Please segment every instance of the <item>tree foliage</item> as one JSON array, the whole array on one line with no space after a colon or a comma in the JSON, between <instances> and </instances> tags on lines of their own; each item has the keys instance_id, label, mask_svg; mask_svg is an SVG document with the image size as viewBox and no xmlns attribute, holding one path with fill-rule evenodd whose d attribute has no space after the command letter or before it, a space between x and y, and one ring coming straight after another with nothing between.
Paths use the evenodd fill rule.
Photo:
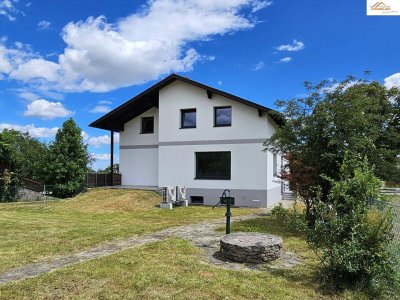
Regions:
<instances>
[{"instance_id":1,"label":"tree foliage","mask_svg":"<svg viewBox=\"0 0 400 300\"><path fill-rule=\"evenodd\" d=\"M316 85L306 82L307 97L277 101L277 106L281 108L286 120L285 125L278 128L271 138L265 142L266 149L285 153L288 164L286 169L281 174L282 178L289 181L291 188L298 192L305 202L310 223L314 222L314 201L317 191L314 187L319 187L321 200L326 202L331 186L331 181L326 178L339 179L339 170L346 152L355 153L367 158L370 163L375 166L375 174L380 178L386 180L400 178L400 91L395 88L388 90L378 82L349 77L341 82L333 82L323 81Z\"/></svg>"},{"instance_id":2,"label":"tree foliage","mask_svg":"<svg viewBox=\"0 0 400 300\"><path fill-rule=\"evenodd\" d=\"M18 157L17 159L18 153L14 135L9 131L5 130L4 132L0 132L0 202L9 202L14 201L18 198L18 194L20 186L19 181L20 183L19 176L17 169Z\"/></svg>"},{"instance_id":3,"label":"tree foliage","mask_svg":"<svg viewBox=\"0 0 400 300\"><path fill-rule=\"evenodd\" d=\"M53 195L60 197L70 197L80 192L84 187L87 165L90 161L90 156L87 149L87 145L83 141L81 130L72 119L68 119L58 131L54 140L49 147L49 156L48 163L45 169L47 183L52 186Z\"/></svg>"}]
</instances>

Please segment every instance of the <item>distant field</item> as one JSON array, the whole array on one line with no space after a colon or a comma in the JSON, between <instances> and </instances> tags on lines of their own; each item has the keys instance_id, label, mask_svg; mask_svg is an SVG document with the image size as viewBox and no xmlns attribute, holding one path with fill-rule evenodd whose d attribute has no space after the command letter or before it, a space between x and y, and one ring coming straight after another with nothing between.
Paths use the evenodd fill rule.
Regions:
<instances>
[{"instance_id":1,"label":"distant field","mask_svg":"<svg viewBox=\"0 0 400 300\"><path fill-rule=\"evenodd\" d=\"M0 204L0 272L29 263L39 261L51 256L72 253L96 245L103 244L112 240L155 231L170 227L199 222L204 220L224 217L224 207L213 209L204 206L180 207L171 211L158 208L161 198L158 194L148 191L105 189L93 189L72 199L43 202ZM253 209L233 209L236 216L250 213L256 211Z\"/></svg>"}]
</instances>

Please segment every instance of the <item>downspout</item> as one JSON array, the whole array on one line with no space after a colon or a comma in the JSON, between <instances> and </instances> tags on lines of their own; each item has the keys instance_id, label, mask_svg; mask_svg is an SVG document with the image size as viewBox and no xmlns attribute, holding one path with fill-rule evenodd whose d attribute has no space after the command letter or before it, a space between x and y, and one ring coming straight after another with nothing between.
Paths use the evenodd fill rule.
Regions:
<instances>
[{"instance_id":1,"label":"downspout","mask_svg":"<svg viewBox=\"0 0 400 300\"><path fill-rule=\"evenodd\" d=\"M114 174L113 170L114 160L114 132L115 131L111 130L111 143L110 148L111 146L110 153L110 172L111 184L109 185L113 186L114 184Z\"/></svg>"}]
</instances>

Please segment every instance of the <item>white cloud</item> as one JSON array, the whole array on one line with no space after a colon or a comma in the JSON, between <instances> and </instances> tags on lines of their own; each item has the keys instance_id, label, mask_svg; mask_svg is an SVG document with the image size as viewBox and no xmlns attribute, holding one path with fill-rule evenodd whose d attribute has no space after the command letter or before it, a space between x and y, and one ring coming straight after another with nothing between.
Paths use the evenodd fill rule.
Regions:
<instances>
[{"instance_id":1,"label":"white cloud","mask_svg":"<svg viewBox=\"0 0 400 300\"><path fill-rule=\"evenodd\" d=\"M89 145L95 147L93 148L98 148L104 145L110 145L111 141L111 139L109 135L103 135L101 136L91 137L88 139L88 143ZM119 143L119 135L118 133L114 133L114 143Z\"/></svg>"},{"instance_id":2,"label":"white cloud","mask_svg":"<svg viewBox=\"0 0 400 300\"><path fill-rule=\"evenodd\" d=\"M56 118L62 118L67 117L73 115L73 112L65 108L61 102L51 102L44 99L38 99L40 100L35 100L28 105L26 111L24 112L24 116L31 117L38 117L45 120L50 120Z\"/></svg>"},{"instance_id":3,"label":"white cloud","mask_svg":"<svg viewBox=\"0 0 400 300\"><path fill-rule=\"evenodd\" d=\"M88 135L85 131L81 131L81 134L83 141L87 141L89 138L89 133Z\"/></svg>"},{"instance_id":4,"label":"white cloud","mask_svg":"<svg viewBox=\"0 0 400 300\"><path fill-rule=\"evenodd\" d=\"M284 51L295 52L299 51L305 48L305 44L302 42L295 39L292 42L292 44L287 44L281 45L277 47L276 46L276 50L280 51Z\"/></svg>"},{"instance_id":5,"label":"white cloud","mask_svg":"<svg viewBox=\"0 0 400 300\"><path fill-rule=\"evenodd\" d=\"M115 23L110 23L102 16L96 18L90 17L85 21L71 22L64 27L62 37L66 45L63 53L59 55L56 62L45 60L42 56L30 53L33 57L29 59L23 58L18 64L6 57L2 68L8 70L3 74L11 74L10 77L25 82L40 84L46 89L70 92L81 92L85 91L100 92L106 92L117 88L134 85L157 79L161 76L173 72L187 72L192 70L195 63L207 60L212 60L216 57L199 54L190 44L194 41L207 41L219 35L231 34L240 30L252 29L257 22L250 10L256 11L267 6L269 1L253 0L149 0L137 12L122 19Z\"/></svg>"},{"instance_id":6,"label":"white cloud","mask_svg":"<svg viewBox=\"0 0 400 300\"><path fill-rule=\"evenodd\" d=\"M111 156L110 154L101 154L91 153L91 155L94 159L99 160L110 160Z\"/></svg>"},{"instance_id":7,"label":"white cloud","mask_svg":"<svg viewBox=\"0 0 400 300\"><path fill-rule=\"evenodd\" d=\"M41 138L45 138L54 137L57 132L58 128L56 127L51 128L41 127L36 127L34 124L26 125L11 124L5 123L0 123L0 131L7 129L12 130L10 129L16 130L22 132L28 132L32 137Z\"/></svg>"},{"instance_id":8,"label":"white cloud","mask_svg":"<svg viewBox=\"0 0 400 300\"><path fill-rule=\"evenodd\" d=\"M392 75L385 78L384 80L384 84L387 89L394 87L400 88L400 73L396 73Z\"/></svg>"},{"instance_id":9,"label":"white cloud","mask_svg":"<svg viewBox=\"0 0 400 300\"><path fill-rule=\"evenodd\" d=\"M11 78L18 79L24 81L30 81L36 79L43 79L49 82L54 82L59 78L58 74L59 68L58 64L41 58L37 59L36 58L28 61L19 65L18 68L11 72L10 75Z\"/></svg>"},{"instance_id":10,"label":"white cloud","mask_svg":"<svg viewBox=\"0 0 400 300\"><path fill-rule=\"evenodd\" d=\"M107 105L112 104L112 101L106 100L102 100L97 103L100 105Z\"/></svg>"},{"instance_id":11,"label":"white cloud","mask_svg":"<svg viewBox=\"0 0 400 300\"><path fill-rule=\"evenodd\" d=\"M24 13L18 9L16 8L15 4L18 3L18 0L0 0L0 16L4 16L10 21L15 21L16 19L16 15L20 14L24 15Z\"/></svg>"},{"instance_id":12,"label":"white cloud","mask_svg":"<svg viewBox=\"0 0 400 300\"><path fill-rule=\"evenodd\" d=\"M253 5L252 6L252 13L254 13L262 9L272 5L273 3L273 1L254 1Z\"/></svg>"},{"instance_id":13,"label":"white cloud","mask_svg":"<svg viewBox=\"0 0 400 300\"><path fill-rule=\"evenodd\" d=\"M265 65L264 61L259 61L261 62L257 63L253 69L253 71L257 71L262 69L266 66Z\"/></svg>"},{"instance_id":14,"label":"white cloud","mask_svg":"<svg viewBox=\"0 0 400 300\"><path fill-rule=\"evenodd\" d=\"M94 109L89 110L89 112L94 113L106 113L112 110L111 109L109 106L103 105L98 105L93 108Z\"/></svg>"},{"instance_id":15,"label":"white cloud","mask_svg":"<svg viewBox=\"0 0 400 300\"><path fill-rule=\"evenodd\" d=\"M22 91L17 95L21 98L29 101L32 101L40 99L40 97L36 94L32 92L28 91Z\"/></svg>"},{"instance_id":16,"label":"white cloud","mask_svg":"<svg viewBox=\"0 0 400 300\"><path fill-rule=\"evenodd\" d=\"M287 63L291 61L292 61L292 57L285 57L281 59L280 60L279 62L283 63Z\"/></svg>"},{"instance_id":17,"label":"white cloud","mask_svg":"<svg viewBox=\"0 0 400 300\"><path fill-rule=\"evenodd\" d=\"M50 28L51 22L45 20L41 20L43 21L40 21L37 25L38 30L46 30Z\"/></svg>"}]
</instances>

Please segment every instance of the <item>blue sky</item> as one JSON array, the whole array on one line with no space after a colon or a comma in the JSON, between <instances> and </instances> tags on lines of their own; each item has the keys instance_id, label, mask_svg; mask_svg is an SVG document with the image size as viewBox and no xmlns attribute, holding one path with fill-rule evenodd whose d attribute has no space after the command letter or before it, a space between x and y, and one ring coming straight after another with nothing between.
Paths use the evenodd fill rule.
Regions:
<instances>
[{"instance_id":1,"label":"blue sky","mask_svg":"<svg viewBox=\"0 0 400 300\"><path fill-rule=\"evenodd\" d=\"M366 16L366 0L349 1L341 0L331 1L311 0L305 1L213 0L91 1L50 1L0 0L0 129L11 128L28 131L35 136L50 142L56 130L71 115L85 133L85 139L96 158L95 169L107 165L109 150L109 132L90 128L88 124L169 74L174 72L273 108L276 98L287 99L303 93L302 83L307 80L315 82L331 78L341 79L350 74L362 76L364 70L371 70L370 78L390 86L400 86L400 16Z\"/></svg>"}]
</instances>

